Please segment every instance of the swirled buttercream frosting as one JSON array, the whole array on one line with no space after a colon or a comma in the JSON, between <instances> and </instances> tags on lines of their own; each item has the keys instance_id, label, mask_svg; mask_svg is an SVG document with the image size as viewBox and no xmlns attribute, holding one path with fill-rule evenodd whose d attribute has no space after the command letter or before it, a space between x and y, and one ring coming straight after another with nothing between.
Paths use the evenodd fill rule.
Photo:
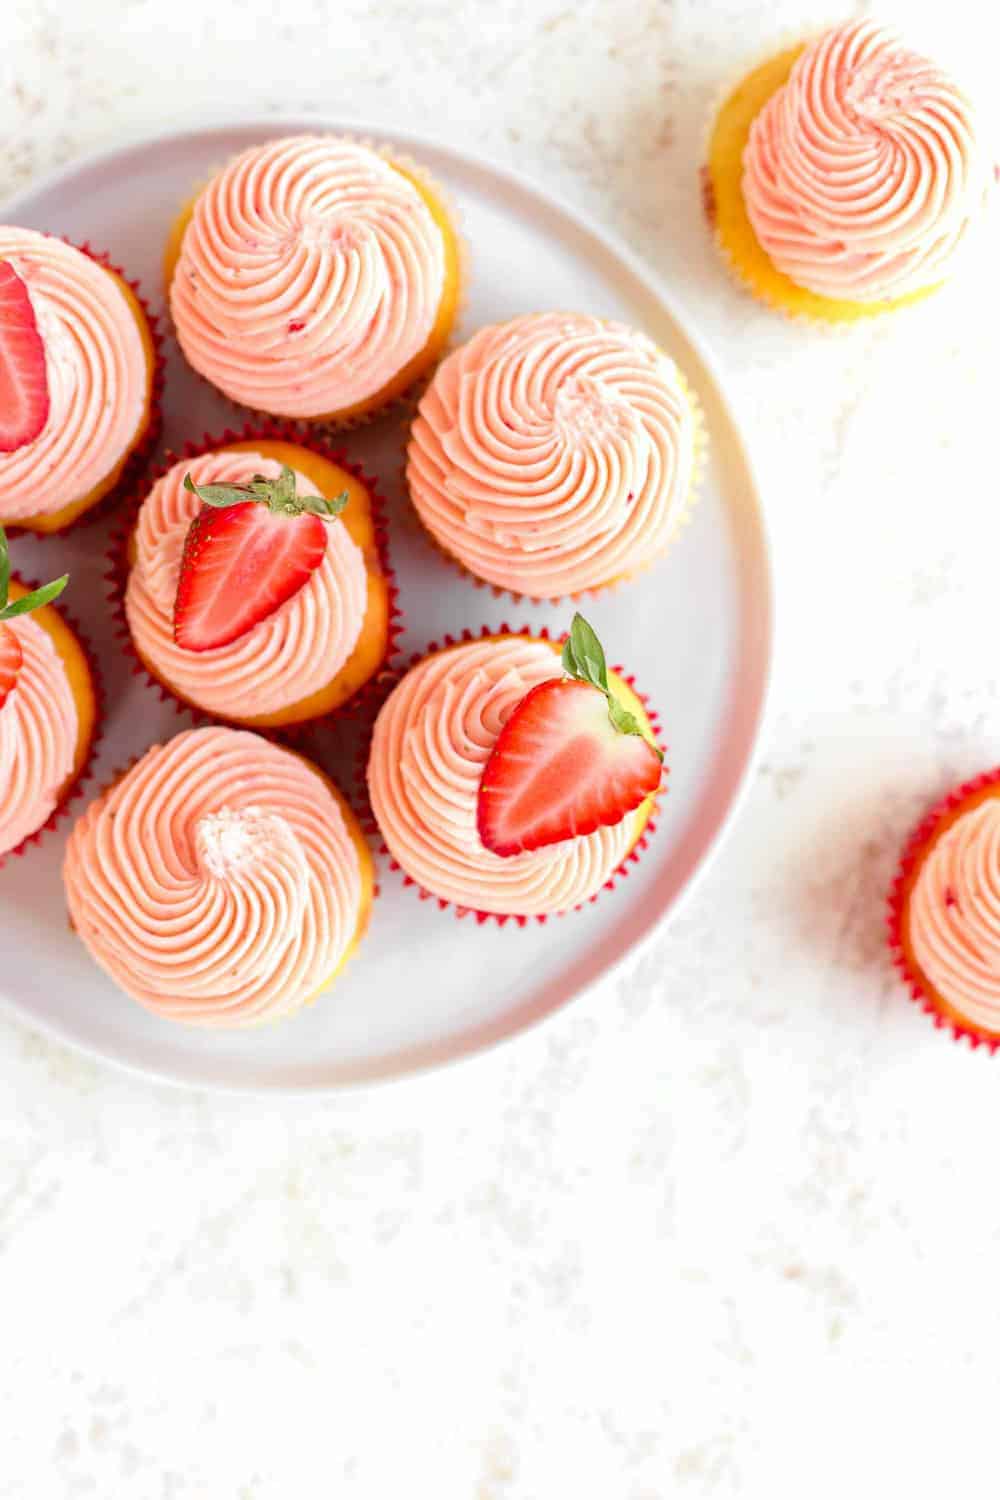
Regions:
<instances>
[{"instance_id":1,"label":"swirled buttercream frosting","mask_svg":"<svg viewBox=\"0 0 1000 1500\"><path fill-rule=\"evenodd\" d=\"M862 302L896 299L940 282L984 207L993 171L971 103L951 78L928 59L906 48L894 34L867 19L835 28L807 47L794 64L788 81L773 94L754 122L744 154L743 196L755 235L775 265L798 285L828 298Z\"/></svg>"},{"instance_id":2,"label":"swirled buttercream frosting","mask_svg":"<svg viewBox=\"0 0 1000 1500\"><path fill-rule=\"evenodd\" d=\"M623 862L642 830L641 811L631 813L618 824L532 852L503 858L484 847L476 824L479 783L498 735L518 703L540 682L561 677L560 656L546 643L514 635L464 644L427 657L408 672L385 703L376 721L368 768L368 782L373 810L386 846L403 871L425 890L457 905L491 913L530 916L566 911L595 895Z\"/></svg>"},{"instance_id":3,"label":"swirled buttercream frosting","mask_svg":"<svg viewBox=\"0 0 1000 1500\"><path fill-rule=\"evenodd\" d=\"M186 732L147 752L136 765L89 806L73 828L66 852L64 876L72 924L98 963L135 1000L163 1018L209 1027L240 1027L294 1013L331 980L356 936L361 913L362 879L359 857L339 805L324 779L301 757L252 733L215 726Z\"/></svg>"},{"instance_id":4,"label":"swirled buttercream frosting","mask_svg":"<svg viewBox=\"0 0 1000 1500\"><path fill-rule=\"evenodd\" d=\"M181 347L194 368L238 403L297 419L334 415L379 393L423 350L433 330L446 279L443 235L416 186L376 151L352 141L329 136L295 136L248 148L213 179L197 198L170 286L171 309Z\"/></svg>"},{"instance_id":5,"label":"swirled buttercream frosting","mask_svg":"<svg viewBox=\"0 0 1000 1500\"><path fill-rule=\"evenodd\" d=\"M907 910L908 935L913 956L928 981L944 1002L982 1029L1000 1035L1000 798L990 797L963 814L937 838L924 857L911 890Z\"/></svg>"},{"instance_id":6,"label":"swirled buttercream frosting","mask_svg":"<svg viewBox=\"0 0 1000 1500\"><path fill-rule=\"evenodd\" d=\"M329 523L324 559L305 585L280 607L233 643L197 653L176 645L173 633L173 615L184 542L202 502L182 485L187 472L198 485L217 483L247 484L255 474L277 478L281 465L257 452L222 450L178 463L156 482L141 508L134 534L133 560L125 595L126 615L136 649L155 675L186 700L219 716L246 720L284 710L327 685L350 657L360 634L368 601L364 556L341 522ZM311 494L314 488L307 476L296 474L298 494Z\"/></svg>"},{"instance_id":7,"label":"swirled buttercream frosting","mask_svg":"<svg viewBox=\"0 0 1000 1500\"><path fill-rule=\"evenodd\" d=\"M147 410L149 373L146 349L134 311L116 278L91 258L57 238L22 228L0 226L0 259L10 263L27 290L44 348L50 406L45 426L35 439L10 453L0 453L0 524L58 512L102 483L135 443Z\"/></svg>"},{"instance_id":8,"label":"swirled buttercream frosting","mask_svg":"<svg viewBox=\"0 0 1000 1500\"><path fill-rule=\"evenodd\" d=\"M695 418L675 365L644 336L622 325L579 314L529 315L483 329L442 363L421 402L409 444L407 474L412 501L422 521L440 546L474 574L495 585L534 597L555 597L605 585L646 565L664 550L688 498L694 464Z\"/></svg>"},{"instance_id":9,"label":"swirled buttercream frosting","mask_svg":"<svg viewBox=\"0 0 1000 1500\"><path fill-rule=\"evenodd\" d=\"M7 622L7 626L17 637L21 648L22 665L14 687L0 710L0 856L10 851L45 824L58 805L73 770L79 732L79 720L67 673L47 631L28 615Z\"/></svg>"}]
</instances>

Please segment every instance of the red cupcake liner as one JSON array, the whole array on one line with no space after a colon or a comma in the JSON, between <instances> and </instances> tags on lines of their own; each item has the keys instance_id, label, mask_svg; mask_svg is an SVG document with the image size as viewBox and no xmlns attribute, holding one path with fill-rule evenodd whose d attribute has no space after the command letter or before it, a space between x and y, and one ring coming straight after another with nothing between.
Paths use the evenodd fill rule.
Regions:
<instances>
[{"instance_id":1,"label":"red cupcake liner","mask_svg":"<svg viewBox=\"0 0 1000 1500\"><path fill-rule=\"evenodd\" d=\"M180 451L170 450L159 465L145 476L124 504L112 533L107 554L108 569L105 576L115 621L114 632L132 662L132 675L143 676L164 702L171 701L178 713L187 715L197 724L225 721L275 740L297 742L308 732L368 717L371 702L380 702L379 681L391 666L404 625L395 571L391 565L386 501L372 476L340 449L328 446L314 432L297 424L247 423L240 429L227 428L219 435L204 434L200 442L188 441ZM153 485L181 460L198 458L228 444L253 440L295 443L348 471L365 487L370 497L378 560L389 591L389 621L385 655L379 668L344 705L316 718L270 728L244 724L207 711L173 692L151 672L135 650L125 611L125 596L129 573L127 547L142 505Z\"/></svg>"},{"instance_id":2,"label":"red cupcake liner","mask_svg":"<svg viewBox=\"0 0 1000 1500\"><path fill-rule=\"evenodd\" d=\"M887 938L892 962L906 986L910 997L932 1020L937 1028L950 1031L956 1041L967 1041L973 1049L982 1046L994 1054L1000 1046L1000 1035L989 1035L962 1021L956 1014L942 1009L906 956L902 938L903 923L912 880L919 861L937 832L943 820L956 811L973 796L991 786L1000 785L1000 766L971 779L954 789L932 806L907 839L887 900Z\"/></svg>"},{"instance_id":3,"label":"red cupcake liner","mask_svg":"<svg viewBox=\"0 0 1000 1500\"><path fill-rule=\"evenodd\" d=\"M94 761L102 739L106 704L104 683L95 652L88 637L81 628L75 615L60 604L55 610L73 632L85 657L90 676L95 703L94 727L83 763L64 792L57 806L41 826L12 849L0 854L0 871L7 860L21 857L41 841L47 832L54 830L69 813L72 803L82 796L86 785L92 775ZM16 580L30 591L42 586L37 582L15 573Z\"/></svg>"},{"instance_id":4,"label":"red cupcake liner","mask_svg":"<svg viewBox=\"0 0 1000 1500\"><path fill-rule=\"evenodd\" d=\"M153 374L149 400L149 412L145 430L129 454L119 478L99 500L58 531L44 532L12 522L3 526L9 536L30 535L43 540L52 537L63 537L106 515L129 489L140 480L162 431L162 403L165 381L165 361L160 316L152 312L138 280L129 278L124 271L106 252L95 250L88 241L79 244L62 235L62 241L121 278L133 293L146 319L153 348Z\"/></svg>"},{"instance_id":5,"label":"red cupcake liner","mask_svg":"<svg viewBox=\"0 0 1000 1500\"><path fill-rule=\"evenodd\" d=\"M403 885L412 889L421 901L432 901L443 911L450 908L458 920L472 916L478 926L491 921L502 927L510 922L522 928L532 923L544 924L552 917L563 917L586 908L628 876L639 861L657 827L659 805L667 790L666 781L669 772L665 761L660 787L654 795L654 807L640 836L623 860L599 889L585 901L563 911L533 915L486 912L474 907L460 905L428 890L405 871L391 853L383 837L372 808L367 786L367 766L372 735L368 732L358 749L354 769L352 801L364 832L373 842L377 852L388 858L389 868L403 875ZM446 635L439 641L430 642L424 651L414 653L407 662L396 669L386 687L383 702L409 671L427 657L449 647L498 636L517 636L564 645L568 634L553 635L547 627L526 625L515 629L503 623L497 627L483 626L477 631L464 629L459 636ZM640 691L633 676L618 665L610 669L629 686L643 704L657 745L666 754L667 747L661 739L662 725L659 715L645 694Z\"/></svg>"}]
</instances>

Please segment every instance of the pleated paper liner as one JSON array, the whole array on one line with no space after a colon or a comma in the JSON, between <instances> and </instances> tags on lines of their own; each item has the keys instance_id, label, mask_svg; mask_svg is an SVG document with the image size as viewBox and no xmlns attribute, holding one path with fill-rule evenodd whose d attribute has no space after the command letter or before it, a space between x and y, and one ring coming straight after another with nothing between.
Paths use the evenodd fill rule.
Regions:
<instances>
[{"instance_id":1,"label":"pleated paper liner","mask_svg":"<svg viewBox=\"0 0 1000 1500\"><path fill-rule=\"evenodd\" d=\"M491 582L474 572L442 543L423 522L411 496L408 475L409 462L410 428L417 411L417 402L404 420L404 437L405 449L400 482L407 502L403 515L412 535L420 535L431 547L441 560L460 576L478 588L488 590L494 599L507 598L515 604L547 603L552 605L610 594L628 585L653 569L668 555L690 523L702 490L709 449L708 427L700 401L683 374L677 369L679 381L692 414L694 431L692 463L686 491L665 543L658 552L627 572L607 581L563 595L535 595Z\"/></svg>"},{"instance_id":2,"label":"pleated paper liner","mask_svg":"<svg viewBox=\"0 0 1000 1500\"><path fill-rule=\"evenodd\" d=\"M939 996L916 964L906 939L906 918L910 896L924 858L938 839L957 818L991 796L1000 796L1000 766L964 783L939 800L924 817L907 840L888 898L887 922L889 947L893 963L907 987L910 997L933 1021L936 1027L949 1031L955 1040L966 1041L974 1048L983 1046L993 1053L1000 1047L1000 1035L982 1030Z\"/></svg>"},{"instance_id":3,"label":"pleated paper liner","mask_svg":"<svg viewBox=\"0 0 1000 1500\"><path fill-rule=\"evenodd\" d=\"M102 496L68 523L57 530L43 531L17 522L3 523L8 536L31 535L42 539L52 536L63 537L107 514L130 488L138 482L148 463L162 430L162 402L165 378L165 363L163 351L163 337L159 317L151 311L138 280L128 278L124 270L113 261L107 253L96 250L87 242L77 244L64 236L62 241L118 277L129 289L144 316L149 338L148 351L151 361L148 413L144 429L121 462L121 471Z\"/></svg>"},{"instance_id":4,"label":"pleated paper liner","mask_svg":"<svg viewBox=\"0 0 1000 1500\"><path fill-rule=\"evenodd\" d=\"M367 766L372 736L366 735L356 757L352 800L363 829L372 840L378 852L389 860L389 869L402 875L402 884L412 890L420 901L435 903L440 911L450 910L457 919L474 918L477 925L492 922L502 927L509 922L521 928L533 923L544 924L552 917L563 917L586 908L626 878L640 859L656 829L660 801L666 793L668 769L665 761L661 784L653 799L653 806L643 830L621 863L593 895L570 909L540 914L494 913L456 903L428 890L406 872L392 854L383 837L372 808L367 786ZM411 669L429 656L450 647L496 637L513 636L548 642L561 648L567 638L566 633L554 637L546 627L524 626L516 630L502 623L499 627L483 626L476 632L465 628L458 637L447 635L439 642L431 642L424 651L415 653L405 665L396 670L386 688L385 699ZM666 752L659 715L637 686L634 677L618 665L610 669L630 687L644 707L657 745Z\"/></svg>"},{"instance_id":5,"label":"pleated paper liner","mask_svg":"<svg viewBox=\"0 0 1000 1500\"><path fill-rule=\"evenodd\" d=\"M327 446L315 431L295 425L270 422L259 424L248 423L240 430L228 428L218 435L205 434L199 442L187 442L179 452L169 452L159 466L136 488L123 508L110 540L106 579L115 620L115 635L131 659L133 675L143 676L163 701L171 701L178 712L190 715L196 724L223 721L274 739L297 741L309 730L330 730L359 718L366 721L371 711L368 704L380 702L380 680L393 661L404 625L396 576L391 564L386 502L374 478L342 450ZM365 487L370 499L379 570L388 588L388 629L384 655L378 668L343 705L315 717L270 727L246 723L209 710L189 700L158 677L137 653L128 624L125 602L129 573L128 547L141 507L154 484L181 460L198 458L234 442L273 441L293 443L346 470Z\"/></svg>"},{"instance_id":6,"label":"pleated paper liner","mask_svg":"<svg viewBox=\"0 0 1000 1500\"><path fill-rule=\"evenodd\" d=\"M777 268L758 240L747 213L742 191L743 155L753 121L770 98L785 84L798 57L816 37L787 44L763 59L721 94L708 131L701 174L704 209L720 254L733 281L762 304L796 322L828 330L851 326L917 304L938 289L938 284L892 299L872 303L830 299L800 286Z\"/></svg>"},{"instance_id":7,"label":"pleated paper liner","mask_svg":"<svg viewBox=\"0 0 1000 1500\"><path fill-rule=\"evenodd\" d=\"M0 871L6 861L22 857L41 842L47 833L56 829L70 813L74 802L81 798L93 772L93 763L103 736L106 699L103 680L94 649L73 613L59 602L51 607L63 620L75 636L86 662L94 700L94 723L86 753L78 771L73 774L62 792L58 804L45 822L12 849L0 854ZM29 592L41 586L21 575L14 575Z\"/></svg>"},{"instance_id":8,"label":"pleated paper liner","mask_svg":"<svg viewBox=\"0 0 1000 1500\"><path fill-rule=\"evenodd\" d=\"M195 1022L174 1016L167 1016L122 989L129 1000L168 1025L181 1025L189 1029L210 1030L253 1031L291 1021L324 1000L336 986L342 975L356 959L369 930L373 910L380 893L375 851L348 794L330 773L296 746L280 745L288 753L296 755L312 769L330 789L338 806L352 818L356 826L353 831L348 823L348 831L357 848L356 832L366 849L371 883L367 911L361 912L353 935L336 970L325 985L309 996L293 1011L276 1015L266 1014L235 1024ZM93 794L92 804L106 796L132 771L157 744L167 744L175 735L169 735L140 752L134 754L112 771ZM92 961L98 963L87 942L81 939ZM258 734L254 729L241 732ZM178 727L177 735L185 731ZM70 926L75 930L71 917Z\"/></svg>"},{"instance_id":9,"label":"pleated paper liner","mask_svg":"<svg viewBox=\"0 0 1000 1500\"><path fill-rule=\"evenodd\" d=\"M468 245L461 228L461 216L453 198L424 167L391 147L348 132L337 133L337 138L373 150L414 184L441 229L444 220L447 230L442 229L446 250L446 265L455 282L450 313L446 314L440 332L436 324L427 343L437 341L437 348L425 358L427 344L413 359L413 375L366 411L295 419L236 401L186 361L187 369L241 418L258 424L276 421L301 423L324 439L336 441L346 433L362 428L396 409L416 401L432 377L435 370L452 346L455 329L467 305L470 256ZM214 173L210 174L197 185L179 217L185 218ZM165 290L165 302L169 308L169 281ZM175 224L173 234L182 239ZM390 384L399 380L400 371Z\"/></svg>"}]
</instances>

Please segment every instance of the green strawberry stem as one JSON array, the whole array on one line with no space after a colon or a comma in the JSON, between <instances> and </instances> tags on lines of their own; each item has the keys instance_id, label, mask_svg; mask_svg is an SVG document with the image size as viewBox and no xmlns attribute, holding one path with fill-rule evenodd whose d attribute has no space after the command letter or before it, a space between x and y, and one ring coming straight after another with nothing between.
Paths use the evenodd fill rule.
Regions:
<instances>
[{"instance_id":1,"label":"green strawberry stem","mask_svg":"<svg viewBox=\"0 0 1000 1500\"><path fill-rule=\"evenodd\" d=\"M610 720L615 729L624 734L636 735L646 740L662 762L664 758L663 751L649 739L637 717L623 706L610 691L605 654L598 637L592 627L578 611L574 616L562 655L562 667L568 676L597 688L607 699Z\"/></svg>"},{"instance_id":2,"label":"green strawberry stem","mask_svg":"<svg viewBox=\"0 0 1000 1500\"><path fill-rule=\"evenodd\" d=\"M216 508L224 508L252 502L262 503L274 514L295 517L307 513L326 519L335 519L348 504L349 495L346 490L332 500L318 495L297 496L295 472L288 466L283 464L278 478L269 479L257 473L247 485L226 483L197 485L188 472L185 476L183 483L185 489L194 494L206 505Z\"/></svg>"},{"instance_id":3,"label":"green strawberry stem","mask_svg":"<svg viewBox=\"0 0 1000 1500\"><path fill-rule=\"evenodd\" d=\"M68 574L37 589L17 600L10 602L9 593L11 572L8 543L4 529L0 525L0 623L31 612L49 604L63 592L69 580Z\"/></svg>"}]
</instances>

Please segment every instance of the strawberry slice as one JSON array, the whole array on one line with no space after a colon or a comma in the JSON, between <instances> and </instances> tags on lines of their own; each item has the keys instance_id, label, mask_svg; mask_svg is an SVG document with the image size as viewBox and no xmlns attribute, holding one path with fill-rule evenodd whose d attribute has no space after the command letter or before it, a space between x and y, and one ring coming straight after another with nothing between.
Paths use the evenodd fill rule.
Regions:
<instances>
[{"instance_id":1,"label":"strawberry slice","mask_svg":"<svg viewBox=\"0 0 1000 1500\"><path fill-rule=\"evenodd\" d=\"M481 777L477 806L478 830L485 846L500 857L509 857L616 825L658 789L662 773L663 753L645 737L642 723L611 694L604 650L594 630L579 613L575 615L561 656L565 677L537 684L516 707L499 735Z\"/></svg>"},{"instance_id":2,"label":"strawberry slice","mask_svg":"<svg viewBox=\"0 0 1000 1500\"><path fill-rule=\"evenodd\" d=\"M32 442L39 436L48 419L50 407L45 350L27 288L9 261L0 260L0 453L11 453Z\"/></svg>"},{"instance_id":3,"label":"strawberry slice","mask_svg":"<svg viewBox=\"0 0 1000 1500\"><path fill-rule=\"evenodd\" d=\"M204 508L193 520L184 546L174 612L174 637L178 646L197 653L226 645L239 638L293 597L307 582L324 558L326 543L325 523L317 516L306 513L294 518L276 514L253 501L218 509Z\"/></svg>"},{"instance_id":4,"label":"strawberry slice","mask_svg":"<svg viewBox=\"0 0 1000 1500\"><path fill-rule=\"evenodd\" d=\"M478 802L478 830L485 846L504 858L594 832L597 828L616 825L658 788L662 771L659 754L642 735L619 732L609 717L607 700L601 690L585 682L563 679L541 683L531 690L516 708L499 735L481 778Z\"/></svg>"},{"instance_id":5,"label":"strawberry slice","mask_svg":"<svg viewBox=\"0 0 1000 1500\"><path fill-rule=\"evenodd\" d=\"M0 709L5 704L18 679L23 663L22 650L17 635L6 625L0 623Z\"/></svg>"}]
</instances>

